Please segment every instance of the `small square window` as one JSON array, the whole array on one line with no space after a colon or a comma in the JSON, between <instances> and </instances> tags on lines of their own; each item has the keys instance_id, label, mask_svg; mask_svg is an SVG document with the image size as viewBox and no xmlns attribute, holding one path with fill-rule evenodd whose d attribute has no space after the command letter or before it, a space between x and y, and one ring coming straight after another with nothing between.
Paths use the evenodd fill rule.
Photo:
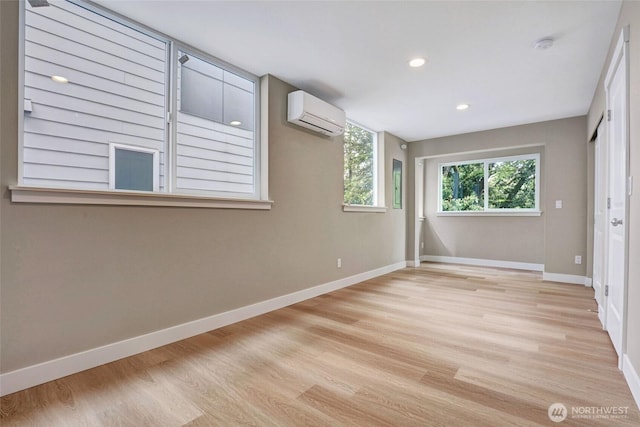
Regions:
<instances>
[{"instance_id":1,"label":"small square window","mask_svg":"<svg viewBox=\"0 0 640 427\"><path fill-rule=\"evenodd\" d=\"M158 150L154 150L131 146L127 146L116 144L110 144L110 166L109 171L111 189L140 191L158 191Z\"/></svg>"}]
</instances>

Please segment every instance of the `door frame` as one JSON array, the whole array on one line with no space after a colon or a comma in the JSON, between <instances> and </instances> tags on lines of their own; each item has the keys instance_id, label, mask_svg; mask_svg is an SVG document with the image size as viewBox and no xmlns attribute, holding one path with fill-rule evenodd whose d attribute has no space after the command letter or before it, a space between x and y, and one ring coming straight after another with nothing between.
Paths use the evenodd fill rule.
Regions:
<instances>
[{"instance_id":1,"label":"door frame","mask_svg":"<svg viewBox=\"0 0 640 427\"><path fill-rule=\"evenodd\" d=\"M622 294L623 299L622 308L621 340L618 366L621 370L627 345L628 293L629 245L629 201L630 179L628 174L630 169L630 143L629 139L630 123L629 49L629 26L623 27L612 55L604 82L606 108L605 112L606 126L606 139L607 163L611 156L611 142L608 137L610 122L608 116L610 108L609 93L608 87L612 80L619 65L624 67L625 73L624 91L625 95L625 162L624 166L625 204L625 223L624 236L625 240L624 249L623 285ZM608 283L610 269L609 262L609 231L606 235L605 256L606 286ZM608 164L606 176L607 197L609 197L609 184L612 172ZM608 208L606 216L608 231L610 216ZM608 305L608 298L603 302Z\"/></svg>"},{"instance_id":2,"label":"door frame","mask_svg":"<svg viewBox=\"0 0 640 427\"><path fill-rule=\"evenodd\" d=\"M604 330L606 330L607 303L605 293L605 285L607 278L607 266L606 257L607 253L608 223L609 225L607 203L606 201L608 192L608 166L606 128L606 124L602 117L596 129L596 134L593 140L594 146L594 197L593 216L594 214L593 237L592 286L594 289L594 295L597 303L598 313L598 317ZM603 211L600 217L602 231L602 235L599 246L596 234L597 218L596 213L599 208ZM596 279L596 263L599 262L600 270L600 284Z\"/></svg>"}]
</instances>

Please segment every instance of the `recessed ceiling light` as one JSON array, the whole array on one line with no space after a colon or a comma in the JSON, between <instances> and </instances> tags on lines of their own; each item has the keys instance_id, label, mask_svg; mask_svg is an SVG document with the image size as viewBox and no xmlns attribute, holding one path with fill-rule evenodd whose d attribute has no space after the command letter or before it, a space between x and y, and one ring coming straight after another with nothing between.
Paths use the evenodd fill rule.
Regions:
<instances>
[{"instance_id":1,"label":"recessed ceiling light","mask_svg":"<svg viewBox=\"0 0 640 427\"><path fill-rule=\"evenodd\" d=\"M68 83L69 81L68 79L62 76L54 75L50 77L54 82L59 83Z\"/></svg>"},{"instance_id":2,"label":"recessed ceiling light","mask_svg":"<svg viewBox=\"0 0 640 427\"><path fill-rule=\"evenodd\" d=\"M552 38L544 38L535 42L534 47L535 49L540 50L546 50L552 47L554 43L554 39Z\"/></svg>"},{"instance_id":3,"label":"recessed ceiling light","mask_svg":"<svg viewBox=\"0 0 640 427\"><path fill-rule=\"evenodd\" d=\"M470 105L465 103L461 103L456 106L456 109L460 111L467 110L470 106Z\"/></svg>"},{"instance_id":4,"label":"recessed ceiling light","mask_svg":"<svg viewBox=\"0 0 640 427\"><path fill-rule=\"evenodd\" d=\"M229 123L229 124L233 126L238 126L242 124L241 121L235 120L234 120Z\"/></svg>"},{"instance_id":5,"label":"recessed ceiling light","mask_svg":"<svg viewBox=\"0 0 640 427\"><path fill-rule=\"evenodd\" d=\"M424 58L415 58L410 61L409 62L409 66L415 68L420 67L424 65L426 61Z\"/></svg>"}]
</instances>

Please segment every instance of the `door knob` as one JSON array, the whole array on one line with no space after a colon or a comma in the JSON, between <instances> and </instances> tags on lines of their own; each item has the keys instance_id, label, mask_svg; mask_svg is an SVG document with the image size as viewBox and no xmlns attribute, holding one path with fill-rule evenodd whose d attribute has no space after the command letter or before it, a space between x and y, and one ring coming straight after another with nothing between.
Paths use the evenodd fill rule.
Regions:
<instances>
[{"instance_id":1,"label":"door knob","mask_svg":"<svg viewBox=\"0 0 640 427\"><path fill-rule=\"evenodd\" d=\"M611 225L615 227L619 225L623 224L623 220L621 219L613 218L611 221Z\"/></svg>"}]
</instances>

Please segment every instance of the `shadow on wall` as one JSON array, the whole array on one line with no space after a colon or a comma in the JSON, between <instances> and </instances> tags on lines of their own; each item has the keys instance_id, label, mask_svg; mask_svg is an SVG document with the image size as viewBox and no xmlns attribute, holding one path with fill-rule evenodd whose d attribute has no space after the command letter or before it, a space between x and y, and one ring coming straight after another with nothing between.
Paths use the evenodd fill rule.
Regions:
<instances>
[{"instance_id":1,"label":"shadow on wall","mask_svg":"<svg viewBox=\"0 0 640 427\"><path fill-rule=\"evenodd\" d=\"M437 254L441 256L453 256L453 252L448 248L440 237L435 227L431 223L427 217L425 220L421 222L422 231L421 235L424 243L424 248L420 248L420 255L428 255Z\"/></svg>"}]
</instances>

